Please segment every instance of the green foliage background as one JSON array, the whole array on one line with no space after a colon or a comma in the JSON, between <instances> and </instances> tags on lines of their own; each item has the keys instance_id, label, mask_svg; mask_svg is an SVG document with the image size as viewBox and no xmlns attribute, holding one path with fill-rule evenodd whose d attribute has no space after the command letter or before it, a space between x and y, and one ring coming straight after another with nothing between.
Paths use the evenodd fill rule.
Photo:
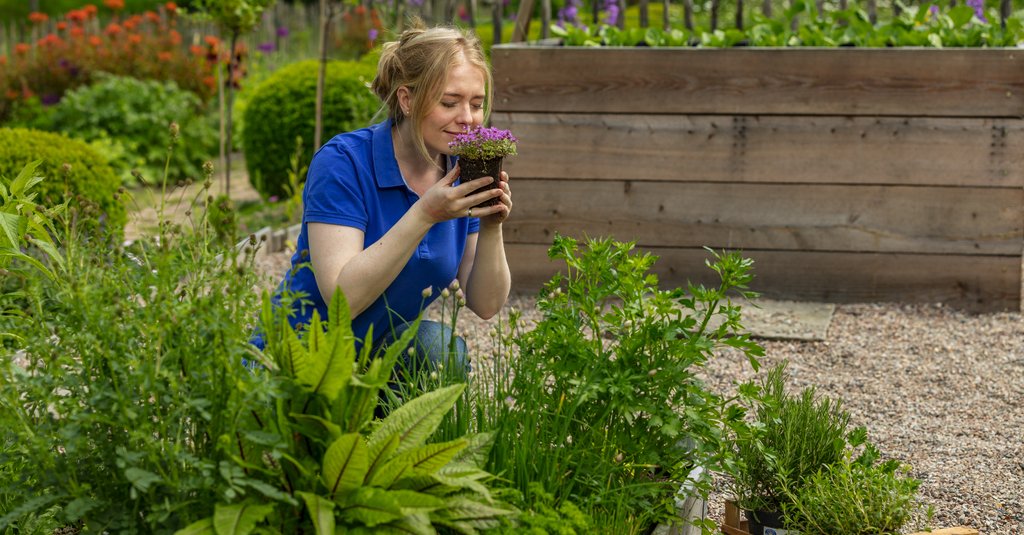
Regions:
<instances>
[{"instance_id":1,"label":"green foliage background","mask_svg":"<svg viewBox=\"0 0 1024 535\"><path fill-rule=\"evenodd\" d=\"M20 128L0 128L0 176L13 178L29 163L38 159L43 160L38 170L45 178L38 188L39 195L38 200L49 198L58 203L68 198L72 198L72 207L83 205L73 199L78 195L96 205L110 229L119 234L127 219L125 208L114 196L120 185L120 180L102 156L84 142L59 134ZM71 165L70 171L64 174L62 167L65 162Z\"/></svg>"},{"instance_id":2,"label":"green foliage background","mask_svg":"<svg viewBox=\"0 0 1024 535\"><path fill-rule=\"evenodd\" d=\"M244 112L243 146L251 184L265 197L286 195L291 158L295 152L295 139L300 136L306 142L299 161L309 162L313 154L312 144L315 122L313 113L316 91L318 61L310 60L283 67L253 90ZM323 125L325 141L337 133L358 129L368 125L379 106L379 101L367 86L375 74L375 68L365 63L335 61L328 64L325 84Z\"/></svg>"}]
</instances>

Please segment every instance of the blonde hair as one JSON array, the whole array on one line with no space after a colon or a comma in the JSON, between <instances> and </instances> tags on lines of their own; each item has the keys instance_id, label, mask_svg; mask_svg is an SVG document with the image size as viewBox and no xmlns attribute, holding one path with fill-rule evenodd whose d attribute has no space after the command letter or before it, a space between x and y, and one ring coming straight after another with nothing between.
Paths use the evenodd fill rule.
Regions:
<instances>
[{"instance_id":1,"label":"blonde hair","mask_svg":"<svg viewBox=\"0 0 1024 535\"><path fill-rule=\"evenodd\" d=\"M426 27L417 19L411 28L403 32L398 41L389 42L383 45L375 77L371 85L372 90L382 100L382 111L386 110L388 116L397 127L407 120L412 122L413 143L426 160L431 160L424 142L420 128L423 119L442 98L448 73L451 67L463 61L483 72L485 83L484 117L486 122L491 107L493 78L479 39L470 32L451 27ZM398 89L403 86L410 90L412 97L410 114L406 116L401 108L398 97Z\"/></svg>"}]
</instances>

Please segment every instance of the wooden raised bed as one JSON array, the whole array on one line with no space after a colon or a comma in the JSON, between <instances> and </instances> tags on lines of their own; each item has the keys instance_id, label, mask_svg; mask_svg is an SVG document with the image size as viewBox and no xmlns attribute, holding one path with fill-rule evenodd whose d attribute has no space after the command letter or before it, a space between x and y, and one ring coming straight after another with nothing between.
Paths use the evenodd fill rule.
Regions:
<instances>
[{"instance_id":1,"label":"wooden raised bed","mask_svg":"<svg viewBox=\"0 0 1024 535\"><path fill-rule=\"evenodd\" d=\"M749 535L747 520L740 520L740 512L734 501L725 501L725 514L723 523L721 527L722 533L726 535ZM938 529L932 531L915 533L910 535L979 535L979 531L973 528L959 527Z\"/></svg>"},{"instance_id":2,"label":"wooden raised bed","mask_svg":"<svg viewBox=\"0 0 1024 535\"><path fill-rule=\"evenodd\" d=\"M495 75L494 125L511 129L520 138L519 155L505 161L517 203L504 232L515 285L520 289L535 289L559 268L545 254L555 232L577 237L614 235L662 257L655 270L667 285L715 281L702 263L708 254L701 247L740 250L755 260L755 288L768 297L843 302L869 301L942 302L977 310L1020 310L1024 219L1024 51L1012 49L801 49L579 48L521 45L498 45L491 51Z\"/></svg>"}]
</instances>

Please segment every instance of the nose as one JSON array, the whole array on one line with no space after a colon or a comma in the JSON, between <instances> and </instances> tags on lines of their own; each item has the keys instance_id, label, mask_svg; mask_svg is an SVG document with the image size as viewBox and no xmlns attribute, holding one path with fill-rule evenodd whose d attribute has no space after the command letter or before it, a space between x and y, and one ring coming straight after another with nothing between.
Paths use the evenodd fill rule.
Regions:
<instances>
[{"instance_id":1,"label":"nose","mask_svg":"<svg viewBox=\"0 0 1024 535\"><path fill-rule=\"evenodd\" d=\"M471 104L467 103L460 106L458 115L456 121L460 126L464 127L468 127L473 125L473 112Z\"/></svg>"}]
</instances>

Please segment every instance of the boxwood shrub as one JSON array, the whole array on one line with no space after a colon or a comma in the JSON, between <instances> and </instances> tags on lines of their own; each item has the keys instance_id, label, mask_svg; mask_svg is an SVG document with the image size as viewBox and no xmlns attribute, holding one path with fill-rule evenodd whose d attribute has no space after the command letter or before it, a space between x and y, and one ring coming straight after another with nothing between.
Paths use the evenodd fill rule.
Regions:
<instances>
[{"instance_id":1,"label":"boxwood shrub","mask_svg":"<svg viewBox=\"0 0 1024 535\"><path fill-rule=\"evenodd\" d=\"M316 59L296 63L282 68L255 88L245 109L244 116L243 147L250 180L254 188L266 197L287 195L288 173L295 150L297 136L302 138L304 148L300 157L300 166L308 163L313 153L312 145L315 125L315 101L318 66ZM365 63L334 61L328 63L324 95L323 142L338 133L367 126L380 105L379 99L372 93L368 86L375 73L374 67Z\"/></svg>"},{"instance_id":2,"label":"boxwood shrub","mask_svg":"<svg viewBox=\"0 0 1024 535\"><path fill-rule=\"evenodd\" d=\"M85 143L60 134L21 128L0 128L0 176L8 180L13 179L30 161L43 160L37 172L45 178L37 187L39 204L61 203L67 198L72 199L72 208L79 197L98 209L98 219L117 235L123 230L127 218L125 208L115 197L121 182L103 157ZM69 164L69 168L65 169L64 163Z\"/></svg>"}]
</instances>

